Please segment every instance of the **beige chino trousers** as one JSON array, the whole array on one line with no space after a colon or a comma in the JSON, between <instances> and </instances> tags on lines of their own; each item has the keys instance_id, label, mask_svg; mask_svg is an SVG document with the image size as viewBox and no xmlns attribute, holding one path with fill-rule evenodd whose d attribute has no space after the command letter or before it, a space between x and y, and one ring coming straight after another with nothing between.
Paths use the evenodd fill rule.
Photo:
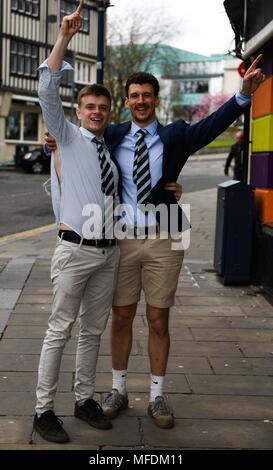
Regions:
<instances>
[{"instance_id":1,"label":"beige chino trousers","mask_svg":"<svg viewBox=\"0 0 273 470\"><path fill-rule=\"evenodd\" d=\"M52 313L49 319L47 332L43 343L38 372L38 382L36 392L37 398L36 411L42 412L54 408L54 398L56 393L62 356L64 348L71 335L71 331L77 317L79 317L79 333L76 356L75 379L74 387L76 400L87 399L93 397L95 385L96 368L101 336L105 328L111 309L119 257L119 249L115 247L98 248L75 244L59 239L52 259L51 270L51 277L53 284L53 298Z\"/></svg>"}]
</instances>

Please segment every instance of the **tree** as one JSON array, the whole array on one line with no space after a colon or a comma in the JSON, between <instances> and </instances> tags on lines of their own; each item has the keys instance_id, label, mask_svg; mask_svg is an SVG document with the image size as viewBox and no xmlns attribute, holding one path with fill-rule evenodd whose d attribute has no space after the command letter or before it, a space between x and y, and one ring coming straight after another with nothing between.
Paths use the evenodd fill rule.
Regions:
<instances>
[{"instance_id":1,"label":"tree","mask_svg":"<svg viewBox=\"0 0 273 470\"><path fill-rule=\"evenodd\" d=\"M129 14L124 25L126 19L117 17L108 24L108 30L106 51L105 72L105 77L104 82L111 93L112 97L112 118L113 122L119 122L127 116L124 113L125 85L127 77L132 73L136 71L140 71L149 72L157 75L157 70L161 69L161 73L170 68L170 62L174 60L170 56L170 48L165 49L160 47L167 38L170 38L170 23L164 23L158 18L154 16L149 20L143 13L137 11Z\"/></svg>"},{"instance_id":2,"label":"tree","mask_svg":"<svg viewBox=\"0 0 273 470\"><path fill-rule=\"evenodd\" d=\"M181 100L181 93L180 89L179 84L176 79L168 78L161 82L161 93L160 104L158 113L161 124L166 125L172 121L177 117L177 113L178 107L181 108L177 103Z\"/></svg>"},{"instance_id":3,"label":"tree","mask_svg":"<svg viewBox=\"0 0 273 470\"><path fill-rule=\"evenodd\" d=\"M213 112L217 110L220 106L226 102L229 97L228 96L221 93L218 93L214 95L207 94L202 97L202 103L193 107L192 108L191 112L192 116L192 120L193 122L198 121L206 117Z\"/></svg>"}]
</instances>

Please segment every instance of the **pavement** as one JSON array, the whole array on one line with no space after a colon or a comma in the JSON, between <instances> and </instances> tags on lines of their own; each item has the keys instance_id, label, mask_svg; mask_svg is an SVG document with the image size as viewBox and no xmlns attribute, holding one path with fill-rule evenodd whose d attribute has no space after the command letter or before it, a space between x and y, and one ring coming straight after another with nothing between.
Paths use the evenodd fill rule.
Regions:
<instances>
[{"instance_id":1,"label":"pavement","mask_svg":"<svg viewBox=\"0 0 273 470\"><path fill-rule=\"evenodd\" d=\"M101 450L210 449L265 449L273 449L273 308L257 287L224 287L214 272L213 263L216 198L216 188L203 191L185 194L183 202L191 204L191 247L187 250L178 286L175 305L170 316L171 347L165 389L175 416L175 428L167 430L157 428L147 415L149 380L149 361L147 355L147 325L144 302L140 302L134 325L134 341L129 366L128 386L130 407L114 420L112 430L102 431L90 427L73 417L74 399L73 391L74 359L78 328L76 324L64 353L56 402L56 413L60 416L71 439L70 443L62 445L47 443L36 433L33 445L28 444L33 419L38 360L51 308L50 260L54 247L56 229L52 226L0 239L0 446L0 450L28 450L69 449L95 451ZM96 379L96 398L101 402L111 386L110 321L102 339Z\"/></svg>"}]
</instances>

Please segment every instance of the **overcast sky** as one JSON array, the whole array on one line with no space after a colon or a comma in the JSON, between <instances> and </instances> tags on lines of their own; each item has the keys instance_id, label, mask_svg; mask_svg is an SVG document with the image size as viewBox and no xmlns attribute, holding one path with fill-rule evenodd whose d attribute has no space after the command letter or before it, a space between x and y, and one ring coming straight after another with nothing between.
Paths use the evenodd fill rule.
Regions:
<instances>
[{"instance_id":1,"label":"overcast sky","mask_svg":"<svg viewBox=\"0 0 273 470\"><path fill-rule=\"evenodd\" d=\"M163 16L166 21L170 21L170 25L174 20L181 28L181 33L176 34L168 43L173 46L190 51L206 55L218 53L227 53L231 46L234 35L223 5L223 0L111 0L111 3L116 6L108 9L108 15L111 19L115 14L127 16L133 10L139 9L143 12L150 16L154 12Z\"/></svg>"}]
</instances>

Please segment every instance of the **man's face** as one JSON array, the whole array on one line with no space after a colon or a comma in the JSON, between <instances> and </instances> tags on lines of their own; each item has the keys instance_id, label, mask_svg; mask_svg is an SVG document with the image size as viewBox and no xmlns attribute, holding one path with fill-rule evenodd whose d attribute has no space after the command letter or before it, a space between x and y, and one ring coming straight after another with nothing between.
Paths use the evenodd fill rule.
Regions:
<instances>
[{"instance_id":1,"label":"man's face","mask_svg":"<svg viewBox=\"0 0 273 470\"><path fill-rule=\"evenodd\" d=\"M110 119L111 115L110 106L110 102L106 96L87 95L82 97L80 106L76 109L77 116L81 123L81 126L93 133L96 137L101 138L108 123Z\"/></svg>"},{"instance_id":2,"label":"man's face","mask_svg":"<svg viewBox=\"0 0 273 470\"><path fill-rule=\"evenodd\" d=\"M155 120L155 111L160 102L159 97L155 97L154 92L153 86L147 83L142 85L138 84L131 84L129 87L128 96L125 102L125 106L130 109L132 116L133 121L141 127L145 127L151 123Z\"/></svg>"},{"instance_id":3,"label":"man's face","mask_svg":"<svg viewBox=\"0 0 273 470\"><path fill-rule=\"evenodd\" d=\"M237 132L236 135L236 142L241 145L242 144L244 139L244 135L243 132Z\"/></svg>"}]
</instances>

